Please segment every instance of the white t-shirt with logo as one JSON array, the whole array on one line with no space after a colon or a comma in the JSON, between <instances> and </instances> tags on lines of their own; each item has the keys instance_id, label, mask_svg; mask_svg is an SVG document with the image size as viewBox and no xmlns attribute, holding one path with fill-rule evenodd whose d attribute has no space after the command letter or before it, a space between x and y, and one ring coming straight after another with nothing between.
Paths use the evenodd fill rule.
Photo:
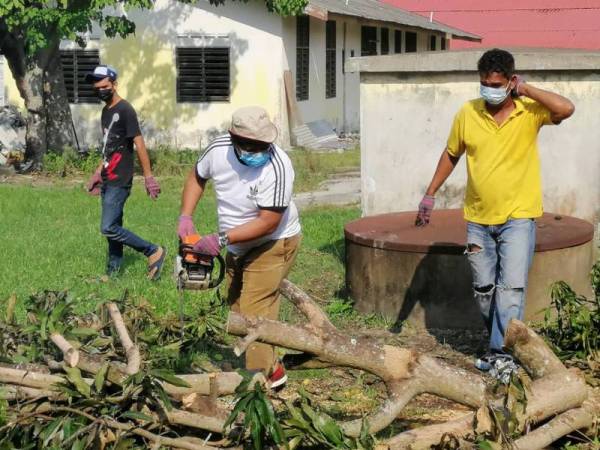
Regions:
<instances>
[{"instance_id":1,"label":"white t-shirt with logo","mask_svg":"<svg viewBox=\"0 0 600 450\"><path fill-rule=\"evenodd\" d=\"M240 162L232 144L229 134L216 138L206 149L197 162L196 171L200 178L213 181L217 199L219 231L227 231L235 227L246 223L258 217L261 208L286 208L278 227L273 233L254 240L228 246L228 250L237 255L242 255L250 249L269 241L291 237L301 232L297 208L292 200L293 183L295 175L291 161L286 153L274 144L270 146L271 160L261 167L250 167Z\"/></svg>"}]
</instances>

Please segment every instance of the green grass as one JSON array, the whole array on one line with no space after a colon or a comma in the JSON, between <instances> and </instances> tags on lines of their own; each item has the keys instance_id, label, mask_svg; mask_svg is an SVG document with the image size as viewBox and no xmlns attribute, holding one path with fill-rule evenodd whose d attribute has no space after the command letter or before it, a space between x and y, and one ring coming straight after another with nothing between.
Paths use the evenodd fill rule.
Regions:
<instances>
[{"instance_id":1,"label":"green grass","mask_svg":"<svg viewBox=\"0 0 600 450\"><path fill-rule=\"evenodd\" d=\"M169 178L162 181L163 193L155 203L146 196L140 181L136 181L125 211L125 226L148 240L167 246L169 254L162 278L157 282L150 282L145 279L146 263L144 256L126 248L123 272L118 278L105 281L101 279L105 269L106 242L99 232L100 207L98 198L88 196L84 191L83 182L55 182L50 185L0 184L0 235L2 239L2 259L0 281L0 303L4 304L12 292L17 295L20 304L29 294L42 290L68 290L80 299L82 312L93 308L99 302L120 297L126 289L132 298L144 298L154 305L161 314L177 311L178 297L171 274L177 244L176 229L182 178ZM354 207L307 210L301 217L304 236L299 257L289 278L325 302L329 302L343 286L343 227L345 223L359 217L359 209ZM200 233L213 232L216 227L216 204L211 189L200 203L195 216L195 222ZM186 296L187 309L212 294L188 292Z\"/></svg>"},{"instance_id":2,"label":"green grass","mask_svg":"<svg viewBox=\"0 0 600 450\"><path fill-rule=\"evenodd\" d=\"M360 150L358 148L338 153L337 152L319 153L302 149L297 149L289 153L291 159L295 168L296 178L294 187L296 192L303 192L313 190L317 188L319 184L333 174L351 171L357 171L360 167Z\"/></svg>"}]
</instances>

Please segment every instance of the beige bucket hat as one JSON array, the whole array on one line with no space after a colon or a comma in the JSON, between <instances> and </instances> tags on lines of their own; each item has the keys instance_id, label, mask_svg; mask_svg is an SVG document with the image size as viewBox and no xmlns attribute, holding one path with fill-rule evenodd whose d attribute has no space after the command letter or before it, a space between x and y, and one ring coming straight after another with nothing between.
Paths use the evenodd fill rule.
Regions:
<instances>
[{"instance_id":1,"label":"beige bucket hat","mask_svg":"<svg viewBox=\"0 0 600 450\"><path fill-rule=\"evenodd\" d=\"M277 127L271 121L265 109L258 106L249 106L238 109L233 113L231 126L229 132L234 135L247 139L252 140L269 143L274 142L278 134Z\"/></svg>"}]
</instances>

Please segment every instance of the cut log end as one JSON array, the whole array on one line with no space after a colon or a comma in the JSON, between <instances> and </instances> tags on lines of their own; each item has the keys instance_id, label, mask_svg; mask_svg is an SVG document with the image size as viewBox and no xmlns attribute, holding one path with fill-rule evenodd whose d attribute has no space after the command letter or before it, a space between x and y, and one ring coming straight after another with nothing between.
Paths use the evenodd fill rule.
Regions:
<instances>
[{"instance_id":1,"label":"cut log end","mask_svg":"<svg viewBox=\"0 0 600 450\"><path fill-rule=\"evenodd\" d=\"M63 336L57 333L52 333L50 336L51 341L60 349L63 354L63 359L65 363L70 367L76 367L79 362L79 354L78 350L74 348L72 344L66 340Z\"/></svg>"}]
</instances>

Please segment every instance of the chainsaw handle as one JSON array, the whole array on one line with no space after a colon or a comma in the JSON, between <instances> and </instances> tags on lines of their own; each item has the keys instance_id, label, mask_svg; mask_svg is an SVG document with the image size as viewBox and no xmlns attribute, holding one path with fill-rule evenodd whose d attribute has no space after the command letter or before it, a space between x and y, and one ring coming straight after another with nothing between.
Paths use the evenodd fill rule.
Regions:
<instances>
[{"instance_id":1,"label":"chainsaw handle","mask_svg":"<svg viewBox=\"0 0 600 450\"><path fill-rule=\"evenodd\" d=\"M219 273L217 279L212 279L209 285L209 288L213 288L219 286L223 280L225 275L225 270L226 266L223 258L220 254L214 257L217 259L219 266Z\"/></svg>"}]
</instances>

